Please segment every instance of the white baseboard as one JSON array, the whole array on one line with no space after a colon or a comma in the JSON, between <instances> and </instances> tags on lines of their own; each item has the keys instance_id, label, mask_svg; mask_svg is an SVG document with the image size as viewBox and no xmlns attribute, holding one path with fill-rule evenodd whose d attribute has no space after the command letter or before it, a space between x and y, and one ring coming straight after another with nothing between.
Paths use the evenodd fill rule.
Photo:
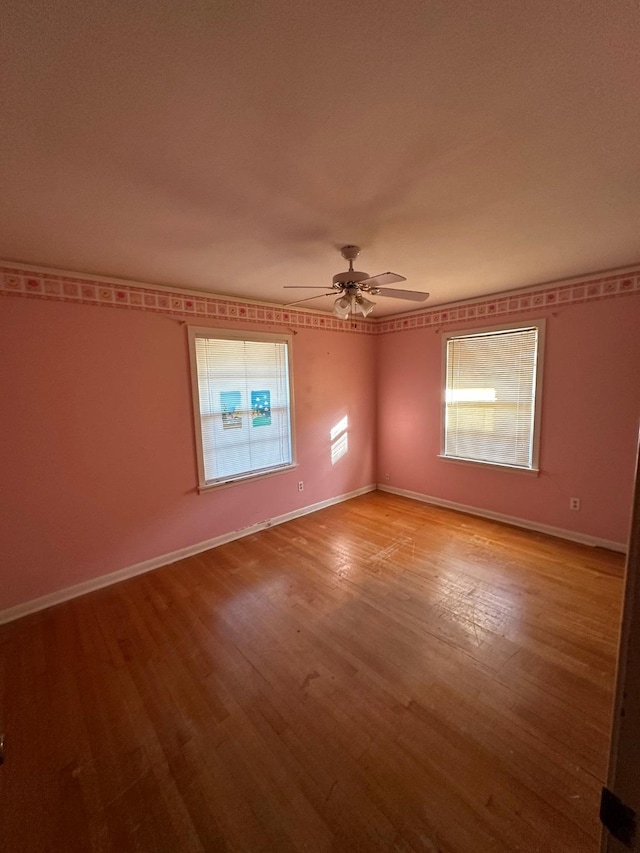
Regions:
<instances>
[{"instance_id":1,"label":"white baseboard","mask_svg":"<svg viewBox=\"0 0 640 853\"><path fill-rule=\"evenodd\" d=\"M384 484L377 484L377 490L402 496L425 503L455 510L481 517L502 522L507 524L542 533L594 547L601 547L618 552L627 553L627 544L590 536L574 531L562 529L520 518L510 516L476 507L434 497L402 489L394 488Z\"/></svg>"},{"instance_id":2,"label":"white baseboard","mask_svg":"<svg viewBox=\"0 0 640 853\"><path fill-rule=\"evenodd\" d=\"M201 542L89 580L73 586L65 588L4 610L0 611L0 625L119 582L128 578L142 574L224 544L303 516L376 490L376 485L372 484L357 490L319 502L238 530Z\"/></svg>"}]
</instances>

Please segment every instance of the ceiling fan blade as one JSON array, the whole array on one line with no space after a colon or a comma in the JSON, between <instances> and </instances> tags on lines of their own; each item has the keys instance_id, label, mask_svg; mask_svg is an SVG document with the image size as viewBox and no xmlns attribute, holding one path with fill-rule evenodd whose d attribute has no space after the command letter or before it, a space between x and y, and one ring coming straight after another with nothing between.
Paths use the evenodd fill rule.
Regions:
<instances>
[{"instance_id":1,"label":"ceiling fan blade","mask_svg":"<svg viewBox=\"0 0 640 853\"><path fill-rule=\"evenodd\" d=\"M396 283L394 282L406 281L406 277L400 275L392 272L385 272L359 281L358 284L360 286L364 285L368 288L372 286L377 287L382 285Z\"/></svg>"},{"instance_id":2,"label":"ceiling fan blade","mask_svg":"<svg viewBox=\"0 0 640 853\"><path fill-rule=\"evenodd\" d=\"M286 289L326 289L326 286L298 286L284 285L283 288Z\"/></svg>"},{"instance_id":3,"label":"ceiling fan blade","mask_svg":"<svg viewBox=\"0 0 640 853\"><path fill-rule=\"evenodd\" d=\"M376 295L387 297L392 297L419 302L426 301L430 295L430 293L410 290L404 290L385 288L376 288Z\"/></svg>"},{"instance_id":4,"label":"ceiling fan blade","mask_svg":"<svg viewBox=\"0 0 640 853\"><path fill-rule=\"evenodd\" d=\"M307 297L302 299L287 303L284 304L287 306L298 304L298 303L315 299L320 298L326 296L335 296L335 291L330 292L322 294L318 294L314 296Z\"/></svg>"}]
</instances>

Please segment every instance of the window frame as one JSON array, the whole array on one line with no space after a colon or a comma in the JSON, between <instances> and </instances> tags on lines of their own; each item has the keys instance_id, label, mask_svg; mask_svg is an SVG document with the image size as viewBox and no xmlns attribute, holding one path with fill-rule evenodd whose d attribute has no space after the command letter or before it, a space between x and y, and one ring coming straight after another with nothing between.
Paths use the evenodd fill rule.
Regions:
<instances>
[{"instance_id":1,"label":"window frame","mask_svg":"<svg viewBox=\"0 0 640 853\"><path fill-rule=\"evenodd\" d=\"M542 402L546 321L544 317L530 321L453 330L444 334L442 339L441 360L441 402L440 459L458 464L509 471L538 476L540 472L539 464L542 411ZM496 333L537 329L536 367L531 466L512 465L508 463L469 459L446 454L447 376L447 345L450 340L471 337L479 337Z\"/></svg>"},{"instance_id":2,"label":"window frame","mask_svg":"<svg viewBox=\"0 0 640 853\"><path fill-rule=\"evenodd\" d=\"M283 333L272 333L253 331L239 331L216 327L187 326L192 399L198 480L198 491L201 492L228 487L240 483L278 475L297 468L296 454L293 366L293 355L292 350L293 334ZM235 340L253 342L270 342L286 344L289 395L289 428L291 452L291 461L284 465L251 471L213 481L206 481L205 472L203 442L201 423L200 398L195 340L202 337L223 340Z\"/></svg>"}]
</instances>

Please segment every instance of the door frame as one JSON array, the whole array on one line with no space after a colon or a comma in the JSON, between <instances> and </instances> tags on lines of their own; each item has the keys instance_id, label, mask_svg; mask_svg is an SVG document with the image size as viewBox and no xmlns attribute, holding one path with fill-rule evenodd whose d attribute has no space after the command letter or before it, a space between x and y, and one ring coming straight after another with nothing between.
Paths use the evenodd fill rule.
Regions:
<instances>
[{"instance_id":1,"label":"door frame","mask_svg":"<svg viewBox=\"0 0 640 853\"><path fill-rule=\"evenodd\" d=\"M612 726L607 788L624 805L640 816L640 582L640 434L639 436L631 526L626 564L624 591ZM621 853L628 850L640 850L640 825L636 831L630 847L616 838L603 826L601 838L601 853Z\"/></svg>"}]
</instances>

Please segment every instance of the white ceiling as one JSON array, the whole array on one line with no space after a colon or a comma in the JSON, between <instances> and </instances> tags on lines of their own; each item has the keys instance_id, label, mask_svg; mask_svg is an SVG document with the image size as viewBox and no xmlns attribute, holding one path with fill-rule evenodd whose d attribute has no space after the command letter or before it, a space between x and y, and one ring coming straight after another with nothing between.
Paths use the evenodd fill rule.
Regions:
<instances>
[{"instance_id":1,"label":"white ceiling","mask_svg":"<svg viewBox=\"0 0 640 853\"><path fill-rule=\"evenodd\" d=\"M635 0L377 0L315 0L104 0L5 0L3 27L0 258L282 303L310 293L282 290L284 284L324 285L346 266L336 247L355 242L364 248L357 267L373 274L391 269L407 276L406 288L432 291L431 305L640 262L640 8ZM417 308L416 304L378 297L374 317ZM303 304L331 310L331 298L320 298Z\"/></svg>"}]
</instances>

